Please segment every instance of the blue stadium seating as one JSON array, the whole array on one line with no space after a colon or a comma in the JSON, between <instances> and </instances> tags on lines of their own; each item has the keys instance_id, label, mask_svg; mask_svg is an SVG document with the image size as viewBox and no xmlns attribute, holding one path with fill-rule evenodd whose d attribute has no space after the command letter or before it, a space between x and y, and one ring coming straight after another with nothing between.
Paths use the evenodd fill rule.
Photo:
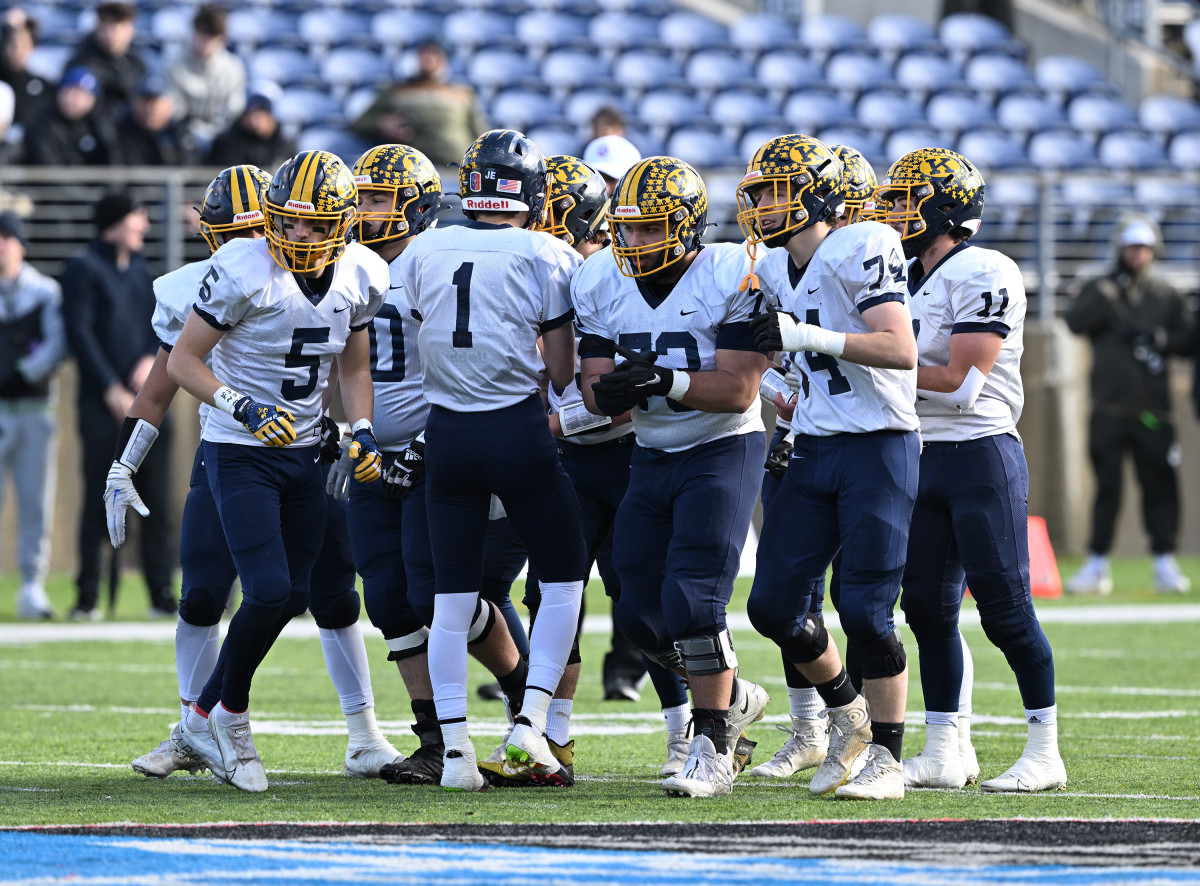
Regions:
<instances>
[{"instance_id":1,"label":"blue stadium seating","mask_svg":"<svg viewBox=\"0 0 1200 886\"><path fill-rule=\"evenodd\" d=\"M924 101L932 94L961 83L964 74L959 63L947 57L927 52L907 54L897 62L894 75L895 82L917 101Z\"/></svg>"},{"instance_id":2,"label":"blue stadium seating","mask_svg":"<svg viewBox=\"0 0 1200 886\"><path fill-rule=\"evenodd\" d=\"M752 59L769 52L795 48L797 44L797 35L795 27L785 18L767 13L751 13L741 17L730 26L729 43L731 48L741 52Z\"/></svg>"},{"instance_id":3,"label":"blue stadium seating","mask_svg":"<svg viewBox=\"0 0 1200 886\"><path fill-rule=\"evenodd\" d=\"M57 82L60 78L66 64L75 51L75 46L66 46L42 44L35 47L30 56L27 66L29 71L52 83Z\"/></svg>"},{"instance_id":4,"label":"blue stadium seating","mask_svg":"<svg viewBox=\"0 0 1200 886\"><path fill-rule=\"evenodd\" d=\"M684 70L684 76L690 87L707 96L722 90L735 88L752 89L757 87L751 65L741 56L732 52L720 50L707 50L697 52L689 59Z\"/></svg>"},{"instance_id":5,"label":"blue stadium seating","mask_svg":"<svg viewBox=\"0 0 1200 886\"><path fill-rule=\"evenodd\" d=\"M1028 146L1028 156L1035 167L1053 170L1067 170L1094 167L1097 163L1095 151L1090 142L1079 138L1076 133L1069 131L1050 130L1036 133L1031 137Z\"/></svg>"},{"instance_id":6,"label":"blue stadium seating","mask_svg":"<svg viewBox=\"0 0 1200 886\"><path fill-rule=\"evenodd\" d=\"M1068 121L1074 129L1089 136L1097 137L1105 133L1119 129L1137 127L1137 116L1129 106L1119 99L1103 95L1083 94L1072 99L1067 108Z\"/></svg>"},{"instance_id":7,"label":"blue stadium seating","mask_svg":"<svg viewBox=\"0 0 1200 886\"><path fill-rule=\"evenodd\" d=\"M274 102L274 112L281 124L292 130L319 125L336 125L343 122L343 112L342 103L327 91L318 89L295 88L284 90L282 95Z\"/></svg>"},{"instance_id":8,"label":"blue stadium seating","mask_svg":"<svg viewBox=\"0 0 1200 886\"><path fill-rule=\"evenodd\" d=\"M755 92L729 90L718 94L712 100L709 106L710 117L722 127L726 134L736 138L748 128L779 117L781 109L778 103Z\"/></svg>"},{"instance_id":9,"label":"blue stadium seating","mask_svg":"<svg viewBox=\"0 0 1200 886\"><path fill-rule=\"evenodd\" d=\"M924 54L940 54L944 51L933 28L925 22L903 13L886 13L873 17L866 30L868 41L885 61L890 62L910 53L916 52Z\"/></svg>"},{"instance_id":10,"label":"blue stadium seating","mask_svg":"<svg viewBox=\"0 0 1200 886\"><path fill-rule=\"evenodd\" d=\"M762 55L755 68L755 80L773 97L782 100L785 96L798 89L806 89L825 84L821 67L807 57L796 53L784 51L772 51Z\"/></svg>"},{"instance_id":11,"label":"blue stadium seating","mask_svg":"<svg viewBox=\"0 0 1200 886\"><path fill-rule=\"evenodd\" d=\"M579 90L571 94L566 100L564 107L564 116L572 124L578 127L583 127L589 123L598 109L604 106L611 106L628 117L632 109L621 93L615 89L602 89L593 87Z\"/></svg>"},{"instance_id":12,"label":"blue stadium seating","mask_svg":"<svg viewBox=\"0 0 1200 886\"><path fill-rule=\"evenodd\" d=\"M989 53L982 53L971 58L965 65L964 74L966 83L985 99L994 100L1004 95L1016 92L1027 92L1037 89L1033 76L1023 62L1008 55Z\"/></svg>"},{"instance_id":13,"label":"blue stadium seating","mask_svg":"<svg viewBox=\"0 0 1200 886\"><path fill-rule=\"evenodd\" d=\"M968 130L961 135L955 149L973 163L985 173L995 170L1003 170L1027 167L1029 162L1022 140L1008 133L997 130Z\"/></svg>"},{"instance_id":14,"label":"blue stadium seating","mask_svg":"<svg viewBox=\"0 0 1200 886\"><path fill-rule=\"evenodd\" d=\"M701 128L683 128L675 131L667 141L665 148L668 155L678 157L697 167L736 167L743 163L737 148L733 142L720 133Z\"/></svg>"},{"instance_id":15,"label":"blue stadium seating","mask_svg":"<svg viewBox=\"0 0 1200 886\"><path fill-rule=\"evenodd\" d=\"M636 119L643 125L663 139L674 129L691 125L708 119L704 103L690 92L679 90L653 90L642 97L637 106Z\"/></svg>"},{"instance_id":16,"label":"blue stadium seating","mask_svg":"<svg viewBox=\"0 0 1200 886\"><path fill-rule=\"evenodd\" d=\"M945 92L931 97L925 109L926 117L930 127L957 136L964 132L984 127L993 127L996 121L995 113L990 106L969 95L956 92Z\"/></svg>"},{"instance_id":17,"label":"blue stadium seating","mask_svg":"<svg viewBox=\"0 0 1200 886\"><path fill-rule=\"evenodd\" d=\"M394 55L400 50L414 45L426 39L435 38L441 34L443 26L443 17L427 12L389 9L376 13L372 20L371 33L390 54Z\"/></svg>"},{"instance_id":18,"label":"blue stadium seating","mask_svg":"<svg viewBox=\"0 0 1200 886\"><path fill-rule=\"evenodd\" d=\"M342 47L331 51L320 59L320 74L324 81L340 94L365 86L380 85L391 80L391 66L386 58L378 53L362 47Z\"/></svg>"},{"instance_id":19,"label":"blue stadium seating","mask_svg":"<svg viewBox=\"0 0 1200 886\"><path fill-rule=\"evenodd\" d=\"M243 57L248 57L261 46L278 46L301 47L307 42L298 29L299 17L284 10L272 9L267 10L248 8L231 10L227 20L227 31L231 47ZM188 28L190 40L190 20Z\"/></svg>"},{"instance_id":20,"label":"blue stadium seating","mask_svg":"<svg viewBox=\"0 0 1200 886\"><path fill-rule=\"evenodd\" d=\"M586 45L587 29L587 19L579 16L547 11L533 11L519 17L515 24L516 39L524 46L531 50L534 56L539 57L556 48Z\"/></svg>"},{"instance_id":21,"label":"blue stadium seating","mask_svg":"<svg viewBox=\"0 0 1200 886\"><path fill-rule=\"evenodd\" d=\"M855 124L856 119L852 105L844 99L829 94L823 91L812 91L802 90L793 94L784 104L783 115L796 133L813 134L821 127Z\"/></svg>"},{"instance_id":22,"label":"blue stadium seating","mask_svg":"<svg viewBox=\"0 0 1200 886\"><path fill-rule=\"evenodd\" d=\"M858 23L841 16L830 14L821 14L802 20L799 31L799 43L808 50L817 61L823 62L836 53L854 50L868 51L870 47L865 31Z\"/></svg>"},{"instance_id":23,"label":"blue stadium seating","mask_svg":"<svg viewBox=\"0 0 1200 886\"><path fill-rule=\"evenodd\" d=\"M335 127L318 126L305 129L296 138L298 150L324 150L333 153L349 165L353 164L371 145L364 140L342 129Z\"/></svg>"},{"instance_id":24,"label":"blue stadium seating","mask_svg":"<svg viewBox=\"0 0 1200 886\"><path fill-rule=\"evenodd\" d=\"M154 37L166 44L181 46L191 40L191 22L194 15L194 9L186 6L171 6L159 10L154 13L151 20L151 30ZM52 31L46 30L44 36L51 35ZM78 33L72 28L71 33Z\"/></svg>"},{"instance_id":25,"label":"blue stadium seating","mask_svg":"<svg viewBox=\"0 0 1200 886\"><path fill-rule=\"evenodd\" d=\"M1049 98L1027 94L1011 94L1001 99L996 108L997 122L1006 130L1027 136L1032 133L1066 126L1066 117L1059 105Z\"/></svg>"},{"instance_id":26,"label":"blue stadium seating","mask_svg":"<svg viewBox=\"0 0 1200 886\"><path fill-rule=\"evenodd\" d=\"M658 38L662 44L682 58L700 50L730 47L728 28L711 18L693 12L677 11L666 16L659 21Z\"/></svg>"},{"instance_id":27,"label":"blue stadium seating","mask_svg":"<svg viewBox=\"0 0 1200 886\"><path fill-rule=\"evenodd\" d=\"M594 88L598 85L611 81L611 71L607 63L592 53L576 49L563 49L550 52L542 59L540 67L540 80L562 98L576 90Z\"/></svg>"},{"instance_id":28,"label":"blue stadium seating","mask_svg":"<svg viewBox=\"0 0 1200 886\"><path fill-rule=\"evenodd\" d=\"M908 128L925 122L925 114L920 104L902 94L898 94L892 90L879 90L863 94L856 105L855 112L858 123L883 138L895 129Z\"/></svg>"},{"instance_id":29,"label":"blue stadium seating","mask_svg":"<svg viewBox=\"0 0 1200 886\"><path fill-rule=\"evenodd\" d=\"M479 48L503 48L512 47L515 41L515 19L502 14L470 10L461 10L445 16L442 37L446 45L454 48L456 54L468 54Z\"/></svg>"},{"instance_id":30,"label":"blue stadium seating","mask_svg":"<svg viewBox=\"0 0 1200 886\"><path fill-rule=\"evenodd\" d=\"M469 59L467 71L468 79L472 82L485 100L490 99L497 91L508 86L520 86L537 84L536 71L532 62L519 52L502 49L483 49Z\"/></svg>"},{"instance_id":31,"label":"blue stadium seating","mask_svg":"<svg viewBox=\"0 0 1200 886\"><path fill-rule=\"evenodd\" d=\"M1115 131L1103 136L1099 142L1097 151L1101 164L1112 169L1143 171L1167 167L1169 163L1165 149L1157 139L1145 133L1136 131Z\"/></svg>"},{"instance_id":32,"label":"blue stadium seating","mask_svg":"<svg viewBox=\"0 0 1200 886\"><path fill-rule=\"evenodd\" d=\"M311 50L321 50L330 46L358 42L362 38L370 36L371 18L366 15L346 10L323 9L319 8L307 11L300 15L297 24L299 34Z\"/></svg>"},{"instance_id":33,"label":"blue stadium seating","mask_svg":"<svg viewBox=\"0 0 1200 886\"><path fill-rule=\"evenodd\" d=\"M306 83L317 85L316 72L312 61L302 49L278 47L270 47L257 51L250 60L248 72L250 81L265 80L282 85Z\"/></svg>"},{"instance_id":34,"label":"blue stadium seating","mask_svg":"<svg viewBox=\"0 0 1200 886\"><path fill-rule=\"evenodd\" d=\"M1172 136L1180 132L1200 130L1200 106L1194 100L1168 95L1159 95L1145 97L1139 105L1138 114L1140 124L1147 131L1166 137Z\"/></svg>"},{"instance_id":35,"label":"blue stadium seating","mask_svg":"<svg viewBox=\"0 0 1200 886\"><path fill-rule=\"evenodd\" d=\"M679 64L668 56L658 52L642 50L636 50L622 54L613 64L613 76L617 83L621 85L627 96L637 96L650 89L679 87L684 85L683 71Z\"/></svg>"},{"instance_id":36,"label":"blue stadium seating","mask_svg":"<svg viewBox=\"0 0 1200 886\"><path fill-rule=\"evenodd\" d=\"M526 132L533 128L562 120L563 108L558 100L542 92L525 88L503 90L493 98L489 106L488 115L491 120L501 122L504 126Z\"/></svg>"},{"instance_id":37,"label":"blue stadium seating","mask_svg":"<svg viewBox=\"0 0 1200 886\"><path fill-rule=\"evenodd\" d=\"M1022 45L1013 39L1011 34L1003 24L995 19L976 13L957 13L945 17L939 24L938 33L940 41L956 58L963 60L982 52L1000 52L1022 56L1024 51Z\"/></svg>"},{"instance_id":38,"label":"blue stadium seating","mask_svg":"<svg viewBox=\"0 0 1200 886\"><path fill-rule=\"evenodd\" d=\"M943 135L928 127L922 126L915 126L895 130L887 139L884 146L883 156L893 161L912 151L929 147L950 147Z\"/></svg>"},{"instance_id":39,"label":"blue stadium seating","mask_svg":"<svg viewBox=\"0 0 1200 886\"><path fill-rule=\"evenodd\" d=\"M1067 55L1047 55L1037 62L1035 70L1036 80L1039 86L1065 106L1069 99L1084 92L1105 92L1112 95L1113 89L1099 69L1089 62L1081 58Z\"/></svg>"},{"instance_id":40,"label":"blue stadium seating","mask_svg":"<svg viewBox=\"0 0 1200 886\"><path fill-rule=\"evenodd\" d=\"M658 45L658 20L647 15L634 15L621 12L605 12L591 18L588 27L588 36L591 42L610 55L629 49Z\"/></svg>"},{"instance_id":41,"label":"blue stadium seating","mask_svg":"<svg viewBox=\"0 0 1200 886\"><path fill-rule=\"evenodd\" d=\"M562 126L545 126L528 130L527 134L542 151L547 156L562 154L577 156L582 152L582 142L576 130Z\"/></svg>"},{"instance_id":42,"label":"blue stadium seating","mask_svg":"<svg viewBox=\"0 0 1200 886\"><path fill-rule=\"evenodd\" d=\"M838 144L856 148L876 169L887 168L891 161L884 149L882 140L864 128L856 125L822 127L816 137L826 144Z\"/></svg>"},{"instance_id":43,"label":"blue stadium seating","mask_svg":"<svg viewBox=\"0 0 1200 886\"><path fill-rule=\"evenodd\" d=\"M1200 171L1200 132L1185 132L1177 135L1172 139L1168 147L1168 155L1172 164L1177 168L1192 171Z\"/></svg>"},{"instance_id":44,"label":"blue stadium seating","mask_svg":"<svg viewBox=\"0 0 1200 886\"><path fill-rule=\"evenodd\" d=\"M856 51L838 53L829 60L825 72L827 81L847 100L853 101L863 92L891 85L892 81L891 70L887 63L871 55Z\"/></svg>"}]
</instances>

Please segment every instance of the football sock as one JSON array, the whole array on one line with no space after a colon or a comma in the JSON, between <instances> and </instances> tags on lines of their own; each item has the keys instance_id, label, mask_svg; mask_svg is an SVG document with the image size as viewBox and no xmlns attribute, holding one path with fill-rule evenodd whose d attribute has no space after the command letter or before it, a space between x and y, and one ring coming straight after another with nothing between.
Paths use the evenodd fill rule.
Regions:
<instances>
[{"instance_id":1,"label":"football sock","mask_svg":"<svg viewBox=\"0 0 1200 886\"><path fill-rule=\"evenodd\" d=\"M348 731L348 746L352 748L370 747L387 741L378 727L373 706L369 706L361 710L346 715Z\"/></svg>"},{"instance_id":2,"label":"football sock","mask_svg":"<svg viewBox=\"0 0 1200 886\"><path fill-rule=\"evenodd\" d=\"M227 727L240 723L248 719L248 711L244 710L235 712L228 709L222 701L211 713L209 717L220 726Z\"/></svg>"},{"instance_id":3,"label":"football sock","mask_svg":"<svg viewBox=\"0 0 1200 886\"><path fill-rule=\"evenodd\" d=\"M522 656L513 671L497 678L502 690L507 698L510 716L514 717L520 713L523 702L528 674L528 661Z\"/></svg>"},{"instance_id":4,"label":"football sock","mask_svg":"<svg viewBox=\"0 0 1200 886\"><path fill-rule=\"evenodd\" d=\"M189 709L184 719L184 724L189 731L193 732L207 732L207 716L193 705Z\"/></svg>"},{"instance_id":5,"label":"football sock","mask_svg":"<svg viewBox=\"0 0 1200 886\"><path fill-rule=\"evenodd\" d=\"M193 625L179 618L176 625L175 640L176 666L180 699L191 701L198 699L216 665L220 650L220 625L200 626Z\"/></svg>"},{"instance_id":6,"label":"football sock","mask_svg":"<svg viewBox=\"0 0 1200 886\"><path fill-rule=\"evenodd\" d=\"M523 706L519 717L525 720L536 730L541 733L545 733L549 710L552 699L551 692L534 686L528 686L526 693Z\"/></svg>"},{"instance_id":7,"label":"football sock","mask_svg":"<svg viewBox=\"0 0 1200 886\"><path fill-rule=\"evenodd\" d=\"M1025 714L1028 725L1028 734L1025 752L1052 757L1059 757L1057 719L1057 705L1052 705L1046 708L1038 710L1025 710Z\"/></svg>"},{"instance_id":8,"label":"football sock","mask_svg":"<svg viewBox=\"0 0 1200 886\"><path fill-rule=\"evenodd\" d=\"M410 706L418 723L424 720L437 720L436 707L431 699L416 699L411 701Z\"/></svg>"},{"instance_id":9,"label":"football sock","mask_svg":"<svg viewBox=\"0 0 1200 886\"><path fill-rule=\"evenodd\" d=\"M643 659L649 676L663 709L682 707L687 711L688 705L687 688L685 682L676 672L666 669L661 665L648 659L643 654Z\"/></svg>"},{"instance_id":10,"label":"football sock","mask_svg":"<svg viewBox=\"0 0 1200 886\"><path fill-rule=\"evenodd\" d=\"M927 726L932 725L953 725L957 726L958 718L958 712L945 712L931 711L927 710L925 713L925 722Z\"/></svg>"},{"instance_id":11,"label":"football sock","mask_svg":"<svg viewBox=\"0 0 1200 886\"><path fill-rule=\"evenodd\" d=\"M569 740L570 726L570 718L573 706L573 699L552 699L549 706L545 732L546 737L560 746L566 745Z\"/></svg>"},{"instance_id":12,"label":"football sock","mask_svg":"<svg viewBox=\"0 0 1200 886\"><path fill-rule=\"evenodd\" d=\"M433 621L428 640L429 672L439 721L465 719L467 712L467 635L475 612L478 595L474 593L443 593L435 596Z\"/></svg>"},{"instance_id":13,"label":"football sock","mask_svg":"<svg viewBox=\"0 0 1200 886\"><path fill-rule=\"evenodd\" d=\"M475 754L473 746L469 737L466 721L455 721L441 724L444 746L447 752L453 750L459 751L465 756L474 758Z\"/></svg>"},{"instance_id":14,"label":"football sock","mask_svg":"<svg viewBox=\"0 0 1200 886\"><path fill-rule=\"evenodd\" d=\"M960 630L959 636L962 653L963 670L959 698L958 710L961 716L965 711L969 717L972 702L974 674L973 659L968 645Z\"/></svg>"},{"instance_id":15,"label":"football sock","mask_svg":"<svg viewBox=\"0 0 1200 886\"><path fill-rule=\"evenodd\" d=\"M530 632L529 671L526 684L528 688L539 687L553 695L561 678L577 632L583 585L582 580L563 582L541 582L542 598L536 621Z\"/></svg>"},{"instance_id":16,"label":"football sock","mask_svg":"<svg viewBox=\"0 0 1200 886\"><path fill-rule=\"evenodd\" d=\"M360 625L356 622L346 627L337 629L320 628L319 633L327 670L339 697L342 711L347 717L374 705L368 661Z\"/></svg>"},{"instance_id":17,"label":"football sock","mask_svg":"<svg viewBox=\"0 0 1200 886\"><path fill-rule=\"evenodd\" d=\"M886 748L897 762L901 760L904 726L904 722L891 723L872 721L871 726L873 742Z\"/></svg>"},{"instance_id":18,"label":"football sock","mask_svg":"<svg viewBox=\"0 0 1200 886\"><path fill-rule=\"evenodd\" d=\"M817 690L811 686L804 688L796 688L789 686L788 691L790 715L795 718L809 720L816 720L821 719L825 705Z\"/></svg>"},{"instance_id":19,"label":"football sock","mask_svg":"<svg viewBox=\"0 0 1200 886\"><path fill-rule=\"evenodd\" d=\"M844 667L836 678L825 683L817 684L816 689L828 708L841 708L853 702L859 695L852 684L846 669Z\"/></svg>"},{"instance_id":20,"label":"football sock","mask_svg":"<svg viewBox=\"0 0 1200 886\"><path fill-rule=\"evenodd\" d=\"M668 733L681 733L685 731L690 717L690 709L686 703L664 708L663 709L663 714L666 721L666 725Z\"/></svg>"}]
</instances>

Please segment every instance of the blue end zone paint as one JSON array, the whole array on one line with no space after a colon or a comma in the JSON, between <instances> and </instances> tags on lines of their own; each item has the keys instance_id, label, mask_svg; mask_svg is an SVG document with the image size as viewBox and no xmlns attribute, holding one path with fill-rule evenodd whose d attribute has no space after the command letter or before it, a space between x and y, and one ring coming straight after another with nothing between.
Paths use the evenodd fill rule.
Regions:
<instances>
[{"instance_id":1,"label":"blue end zone paint","mask_svg":"<svg viewBox=\"0 0 1200 886\"><path fill-rule=\"evenodd\" d=\"M423 884L523 883L670 886L686 883L756 884L813 883L852 886L927 886L931 883L1079 886L1098 884L1200 884L1200 871L1153 867L942 865L844 860L726 856L665 852L577 850L446 842L378 845L340 840L326 842L171 839L61 835L5 831L0 834L0 884L129 884L133 886L219 884Z\"/></svg>"}]
</instances>

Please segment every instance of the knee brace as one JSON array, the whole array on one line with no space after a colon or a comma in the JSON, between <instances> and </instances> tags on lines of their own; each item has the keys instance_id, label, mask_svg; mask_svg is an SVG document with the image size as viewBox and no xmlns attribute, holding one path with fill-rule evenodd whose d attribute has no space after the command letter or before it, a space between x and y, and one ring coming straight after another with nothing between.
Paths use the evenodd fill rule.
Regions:
<instances>
[{"instance_id":1,"label":"knee brace","mask_svg":"<svg viewBox=\"0 0 1200 886\"><path fill-rule=\"evenodd\" d=\"M898 629L894 630L884 638L857 638L854 642L856 657L864 679L879 679L897 676L906 669L907 660Z\"/></svg>"},{"instance_id":2,"label":"knee brace","mask_svg":"<svg viewBox=\"0 0 1200 886\"><path fill-rule=\"evenodd\" d=\"M485 641L496 623L496 609L494 605L480 597L467 636L467 645L473 645Z\"/></svg>"},{"instance_id":3,"label":"knee brace","mask_svg":"<svg viewBox=\"0 0 1200 886\"><path fill-rule=\"evenodd\" d=\"M696 675L704 675L713 674L737 667L737 658L733 648L729 631L725 629L717 633L678 639L675 644L687 672Z\"/></svg>"},{"instance_id":4,"label":"knee brace","mask_svg":"<svg viewBox=\"0 0 1200 886\"><path fill-rule=\"evenodd\" d=\"M417 656L427 652L428 646L429 629L422 626L416 630L394 638L384 638L389 650L388 661L398 661L408 658Z\"/></svg>"},{"instance_id":5,"label":"knee brace","mask_svg":"<svg viewBox=\"0 0 1200 886\"><path fill-rule=\"evenodd\" d=\"M803 627L798 636L790 639L777 641L783 654L793 663L804 664L813 662L820 658L828 646L829 634L824 624L823 615L810 613L806 617Z\"/></svg>"},{"instance_id":6,"label":"knee brace","mask_svg":"<svg viewBox=\"0 0 1200 886\"><path fill-rule=\"evenodd\" d=\"M673 646L665 649L657 650L642 650L645 657L651 661L672 672L683 667L683 661L678 648Z\"/></svg>"},{"instance_id":7,"label":"knee brace","mask_svg":"<svg viewBox=\"0 0 1200 886\"><path fill-rule=\"evenodd\" d=\"M319 628L338 630L349 626L358 621L361 609L361 601L357 591L352 585L349 589L328 599L322 593L320 601L310 601L310 610Z\"/></svg>"},{"instance_id":8,"label":"knee brace","mask_svg":"<svg viewBox=\"0 0 1200 886\"><path fill-rule=\"evenodd\" d=\"M232 587L231 585L222 595L207 589L190 587L179 602L179 616L188 624L200 627L208 627L219 623L224 613Z\"/></svg>"}]
</instances>

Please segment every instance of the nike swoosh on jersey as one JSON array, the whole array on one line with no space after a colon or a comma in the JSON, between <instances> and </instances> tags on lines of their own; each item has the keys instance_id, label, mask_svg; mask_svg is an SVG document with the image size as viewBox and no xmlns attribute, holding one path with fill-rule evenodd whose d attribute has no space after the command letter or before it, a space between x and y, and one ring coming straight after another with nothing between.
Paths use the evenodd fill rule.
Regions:
<instances>
[{"instance_id":1,"label":"nike swoosh on jersey","mask_svg":"<svg viewBox=\"0 0 1200 886\"><path fill-rule=\"evenodd\" d=\"M337 313L342 312L349 309L349 304L340 308L334 308L332 313Z\"/></svg>"},{"instance_id":2,"label":"nike swoosh on jersey","mask_svg":"<svg viewBox=\"0 0 1200 886\"><path fill-rule=\"evenodd\" d=\"M812 294L818 291L820 287L816 287L808 290L808 294Z\"/></svg>"},{"instance_id":3,"label":"nike swoosh on jersey","mask_svg":"<svg viewBox=\"0 0 1200 886\"><path fill-rule=\"evenodd\" d=\"M680 316L688 316L697 312L698 312L698 308L690 311L686 311L680 310Z\"/></svg>"}]
</instances>

